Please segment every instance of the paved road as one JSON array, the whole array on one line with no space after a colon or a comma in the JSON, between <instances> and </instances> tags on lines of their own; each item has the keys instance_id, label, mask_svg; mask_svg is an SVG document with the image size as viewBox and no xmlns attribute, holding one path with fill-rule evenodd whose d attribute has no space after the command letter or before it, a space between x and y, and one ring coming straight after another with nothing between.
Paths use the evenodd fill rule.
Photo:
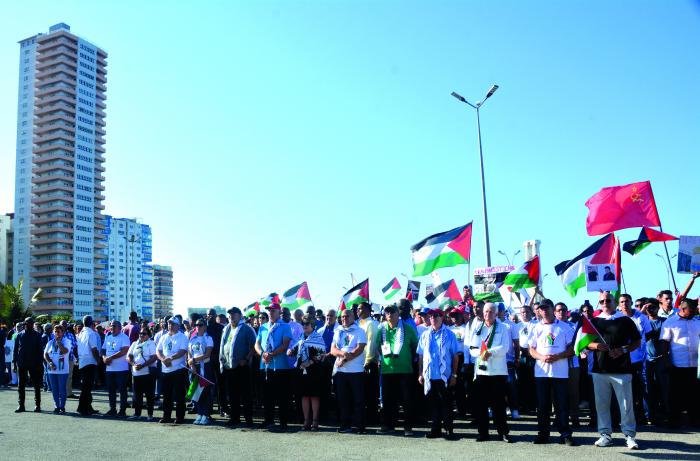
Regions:
<instances>
[{"instance_id":1,"label":"paved road","mask_svg":"<svg viewBox=\"0 0 700 461\"><path fill-rule=\"evenodd\" d=\"M101 418L83 418L75 415L77 400L69 400L67 405L68 415L52 415L53 404L50 394L43 393L43 414L26 413L15 416L17 390L0 390L0 459L15 460L94 460L96 455L112 460L127 459L123 452L144 460L166 459L170 461L188 460L229 459L349 460L455 460L459 459L520 460L609 460L614 459L681 460L700 460L700 433L661 433L646 427L640 430L637 438L642 450L630 451L624 447L623 439L616 434L615 447L599 448L591 446L598 436L592 431L582 430L574 435L580 447L567 447L556 444L541 446L532 445L535 420L529 416L510 424L516 443L510 444L494 441L482 443L474 443L475 429L459 422L456 430L461 439L453 442L425 439L423 430L414 438L375 435L338 435L333 428L326 428L318 433L301 432L298 426L292 426L292 432L284 434L268 433L257 430L227 429L219 422L212 426L200 427L189 424L179 426ZM94 406L102 412L106 411L105 395L99 392ZM33 408L33 400L27 399L28 408Z\"/></svg>"}]
</instances>

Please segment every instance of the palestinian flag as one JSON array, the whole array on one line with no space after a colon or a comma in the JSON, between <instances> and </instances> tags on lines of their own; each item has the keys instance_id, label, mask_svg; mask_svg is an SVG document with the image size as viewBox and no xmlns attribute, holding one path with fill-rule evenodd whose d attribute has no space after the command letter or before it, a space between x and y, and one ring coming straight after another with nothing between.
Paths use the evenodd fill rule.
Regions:
<instances>
[{"instance_id":1,"label":"palestinian flag","mask_svg":"<svg viewBox=\"0 0 700 461\"><path fill-rule=\"evenodd\" d=\"M581 320L582 322L581 327L578 331L575 340L574 351L577 356L591 343L597 340L601 340L602 338L598 331L592 323L585 316L581 316Z\"/></svg>"},{"instance_id":2,"label":"palestinian flag","mask_svg":"<svg viewBox=\"0 0 700 461\"><path fill-rule=\"evenodd\" d=\"M273 292L274 293L271 293L266 297L262 299L259 303L259 305L263 307L267 307L272 304L274 303L278 303L279 305L280 300L279 296L277 293Z\"/></svg>"},{"instance_id":3,"label":"palestinian flag","mask_svg":"<svg viewBox=\"0 0 700 461\"><path fill-rule=\"evenodd\" d=\"M359 304L363 302L369 302L369 282L367 278L366 280L353 287L344 294L342 298L339 310L343 310L350 309L355 305Z\"/></svg>"},{"instance_id":4,"label":"palestinian flag","mask_svg":"<svg viewBox=\"0 0 700 461\"><path fill-rule=\"evenodd\" d=\"M435 287L432 293L431 293L426 296L426 300L432 309L438 308L442 310L449 306L455 306L461 302L462 302L462 298L454 278Z\"/></svg>"},{"instance_id":5,"label":"palestinian flag","mask_svg":"<svg viewBox=\"0 0 700 461\"><path fill-rule=\"evenodd\" d=\"M254 302L249 305L245 308L244 314L246 317L255 316L260 310L260 306L258 302Z\"/></svg>"},{"instance_id":6,"label":"palestinian flag","mask_svg":"<svg viewBox=\"0 0 700 461\"><path fill-rule=\"evenodd\" d=\"M401 289L401 285L396 277L386 285L386 286L382 288L382 293L383 291L386 300L388 300L395 296Z\"/></svg>"},{"instance_id":7,"label":"palestinian flag","mask_svg":"<svg viewBox=\"0 0 700 461\"><path fill-rule=\"evenodd\" d=\"M616 264L619 273L618 255L619 246L613 232L596 241L579 255L572 259L560 263L555 266L555 270L566 290L574 298L578 290L586 286L586 264Z\"/></svg>"},{"instance_id":8,"label":"palestinian flag","mask_svg":"<svg viewBox=\"0 0 700 461\"><path fill-rule=\"evenodd\" d=\"M632 255L636 255L653 242L660 242L678 240L678 238L666 233L660 232L648 227L643 227L638 238L636 240L624 243L623 248L624 251Z\"/></svg>"},{"instance_id":9,"label":"palestinian flag","mask_svg":"<svg viewBox=\"0 0 700 461\"><path fill-rule=\"evenodd\" d=\"M503 298L499 291L494 292L474 293L473 297L475 301L490 302L504 302Z\"/></svg>"},{"instance_id":10,"label":"palestinian flag","mask_svg":"<svg viewBox=\"0 0 700 461\"><path fill-rule=\"evenodd\" d=\"M188 389L186 396L186 400L190 400L194 402L198 401L204 389L208 387L213 385L214 383L199 375L193 372L193 379Z\"/></svg>"},{"instance_id":11,"label":"palestinian flag","mask_svg":"<svg viewBox=\"0 0 700 461\"><path fill-rule=\"evenodd\" d=\"M421 276L428 275L436 269L455 266L469 263L472 231L472 222L464 226L430 236L411 247L414 270L413 276Z\"/></svg>"},{"instance_id":12,"label":"palestinian flag","mask_svg":"<svg viewBox=\"0 0 700 461\"><path fill-rule=\"evenodd\" d=\"M503 283L509 291L514 292L524 288L532 288L539 285L540 277L540 264L539 255L534 255L536 256L519 268L509 273L505 278Z\"/></svg>"},{"instance_id":13,"label":"palestinian flag","mask_svg":"<svg viewBox=\"0 0 700 461\"><path fill-rule=\"evenodd\" d=\"M292 311L299 309L304 305L311 302L311 298L307 283L306 281L293 287L283 293L283 297L281 307L287 308Z\"/></svg>"}]
</instances>

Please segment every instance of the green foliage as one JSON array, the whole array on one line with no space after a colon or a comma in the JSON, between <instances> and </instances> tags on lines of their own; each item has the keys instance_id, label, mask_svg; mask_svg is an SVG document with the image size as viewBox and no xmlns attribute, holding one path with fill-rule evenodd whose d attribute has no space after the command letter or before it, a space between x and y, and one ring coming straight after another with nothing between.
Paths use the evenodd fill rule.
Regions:
<instances>
[{"instance_id":1,"label":"green foliage","mask_svg":"<svg viewBox=\"0 0 700 461\"><path fill-rule=\"evenodd\" d=\"M21 279L16 286L9 284L0 284L0 321L5 323L11 325L31 315L31 306L39 300L42 292L41 288L37 289L27 306L22 296L22 290L23 282Z\"/></svg>"}]
</instances>

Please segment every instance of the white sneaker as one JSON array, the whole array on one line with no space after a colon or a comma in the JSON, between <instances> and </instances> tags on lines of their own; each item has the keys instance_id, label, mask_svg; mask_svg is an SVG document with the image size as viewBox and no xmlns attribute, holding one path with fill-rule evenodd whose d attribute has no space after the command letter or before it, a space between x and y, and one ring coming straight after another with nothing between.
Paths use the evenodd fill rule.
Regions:
<instances>
[{"instance_id":1,"label":"white sneaker","mask_svg":"<svg viewBox=\"0 0 700 461\"><path fill-rule=\"evenodd\" d=\"M611 436L606 434L602 434L600 438L594 443L595 446L600 447L607 447L613 445L613 442Z\"/></svg>"},{"instance_id":2,"label":"white sneaker","mask_svg":"<svg viewBox=\"0 0 700 461\"><path fill-rule=\"evenodd\" d=\"M209 417L205 416L202 416L200 420L199 426L200 425L208 425L210 421Z\"/></svg>"},{"instance_id":3,"label":"white sneaker","mask_svg":"<svg viewBox=\"0 0 700 461\"><path fill-rule=\"evenodd\" d=\"M520 414L519 414L518 410L512 410L511 414L511 418L514 419L518 419L520 418Z\"/></svg>"},{"instance_id":4,"label":"white sneaker","mask_svg":"<svg viewBox=\"0 0 700 461\"><path fill-rule=\"evenodd\" d=\"M201 424L202 415L198 415L196 419L194 420L193 424L197 425Z\"/></svg>"},{"instance_id":5,"label":"white sneaker","mask_svg":"<svg viewBox=\"0 0 700 461\"><path fill-rule=\"evenodd\" d=\"M639 449L639 447L637 443L634 438L635 437L627 436L625 437L626 441L626 444L628 449L632 449L634 450Z\"/></svg>"}]
</instances>

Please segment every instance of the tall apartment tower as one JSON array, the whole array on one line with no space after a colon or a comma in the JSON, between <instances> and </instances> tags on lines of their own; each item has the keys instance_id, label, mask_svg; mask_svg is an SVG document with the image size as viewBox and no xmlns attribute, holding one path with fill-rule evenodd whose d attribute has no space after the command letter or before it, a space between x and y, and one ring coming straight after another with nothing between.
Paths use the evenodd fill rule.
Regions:
<instances>
[{"instance_id":1,"label":"tall apartment tower","mask_svg":"<svg viewBox=\"0 0 700 461\"><path fill-rule=\"evenodd\" d=\"M15 203L13 278L15 282L23 278L25 300L38 288L42 288L43 296L33 310L38 313L69 312L75 317L99 314L106 310L106 227L102 213L104 196L105 113L107 53L72 33L68 25L61 23L51 27L48 34L40 34L20 41L20 76L19 81Z\"/></svg>"},{"instance_id":2,"label":"tall apartment tower","mask_svg":"<svg viewBox=\"0 0 700 461\"><path fill-rule=\"evenodd\" d=\"M4 215L0 215L0 284L13 284L12 274L13 270L13 241L14 237L13 230L13 223L14 219L12 214L8 214Z\"/></svg>"},{"instance_id":3,"label":"tall apartment tower","mask_svg":"<svg viewBox=\"0 0 700 461\"><path fill-rule=\"evenodd\" d=\"M109 311L108 318L111 320L126 321L131 311L136 312L140 318L151 319L152 315L151 286L152 276L147 267L152 258L152 235L150 226L140 223L136 219L122 218L116 218L106 215L108 235L108 287L107 292Z\"/></svg>"},{"instance_id":4,"label":"tall apartment tower","mask_svg":"<svg viewBox=\"0 0 700 461\"><path fill-rule=\"evenodd\" d=\"M153 318L161 318L166 316L173 315L173 271L171 266L163 266L152 264L153 272Z\"/></svg>"}]
</instances>

